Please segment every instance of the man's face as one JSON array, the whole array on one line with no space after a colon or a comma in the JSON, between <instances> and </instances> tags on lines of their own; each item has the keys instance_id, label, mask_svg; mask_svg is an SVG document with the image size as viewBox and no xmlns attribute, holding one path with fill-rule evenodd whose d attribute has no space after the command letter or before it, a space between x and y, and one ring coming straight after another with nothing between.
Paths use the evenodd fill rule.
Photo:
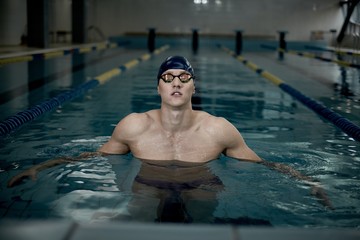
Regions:
<instances>
[{"instance_id":1,"label":"man's face","mask_svg":"<svg viewBox=\"0 0 360 240\"><path fill-rule=\"evenodd\" d=\"M191 98L195 91L194 81L191 74L184 70L180 69L169 69L162 74L159 83L158 88L158 92L162 99L162 103L169 104L175 106L180 106L191 102Z\"/></svg>"}]
</instances>

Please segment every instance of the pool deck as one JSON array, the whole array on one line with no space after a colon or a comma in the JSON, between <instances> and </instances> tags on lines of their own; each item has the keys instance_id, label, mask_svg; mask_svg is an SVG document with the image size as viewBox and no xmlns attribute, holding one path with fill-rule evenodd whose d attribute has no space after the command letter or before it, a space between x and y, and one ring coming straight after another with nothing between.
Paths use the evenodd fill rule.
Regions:
<instances>
[{"instance_id":1,"label":"pool deck","mask_svg":"<svg viewBox=\"0 0 360 240\"><path fill-rule=\"evenodd\" d=\"M292 228L249 227L240 227L228 225L168 224L162 224L114 222L81 224L62 220L60 221L49 220L45 221L8 221L0 222L0 239L5 240L30 240L34 239L39 240L78 240L82 239L91 240L96 240L103 239L110 240L114 239L129 240L138 240L142 239L155 240L200 239L213 240L217 239L224 240L258 240L262 239L271 240L305 240L315 239L318 240L341 240L360 239L360 230L352 229L314 229Z\"/></svg>"},{"instance_id":2,"label":"pool deck","mask_svg":"<svg viewBox=\"0 0 360 240\"><path fill-rule=\"evenodd\" d=\"M81 45L63 44L53 44L46 48L35 48L19 45L1 46L0 44L0 59L3 58L22 56L30 54L35 54L44 53L57 50L61 50L68 49L74 47L81 46L85 46L85 44Z\"/></svg>"}]
</instances>

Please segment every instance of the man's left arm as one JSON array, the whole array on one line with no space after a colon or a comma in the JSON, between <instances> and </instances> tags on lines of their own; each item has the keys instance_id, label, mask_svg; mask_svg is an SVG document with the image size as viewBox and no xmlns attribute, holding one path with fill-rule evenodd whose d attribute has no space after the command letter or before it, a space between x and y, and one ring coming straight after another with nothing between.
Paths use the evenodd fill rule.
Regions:
<instances>
[{"instance_id":1,"label":"man's left arm","mask_svg":"<svg viewBox=\"0 0 360 240\"><path fill-rule=\"evenodd\" d=\"M308 176L303 175L298 171L287 165L280 163L266 161L260 158L252 149L248 147L245 141L238 130L230 123L226 121L224 124L223 129L224 133L223 136L227 136L227 139L224 139L224 143L226 143L225 151L223 152L226 156L238 159L238 160L249 161L256 163L261 164L269 168L285 174L295 178L302 181L311 186L311 194L318 198L321 203L325 206L331 209L334 209L330 201L322 187L321 187L319 182Z\"/></svg>"}]
</instances>

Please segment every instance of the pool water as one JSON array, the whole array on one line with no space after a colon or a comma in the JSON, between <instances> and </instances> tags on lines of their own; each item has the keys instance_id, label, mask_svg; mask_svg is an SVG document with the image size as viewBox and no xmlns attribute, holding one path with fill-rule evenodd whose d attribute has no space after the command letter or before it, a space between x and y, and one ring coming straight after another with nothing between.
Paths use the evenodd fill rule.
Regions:
<instances>
[{"instance_id":1,"label":"pool water","mask_svg":"<svg viewBox=\"0 0 360 240\"><path fill-rule=\"evenodd\" d=\"M1 179L0 213L2 219L19 219L24 220L61 218L84 222L114 221L153 222L172 222L254 225L282 227L347 228L360 228L360 183L359 179L360 161L359 144L329 122L317 115L277 87L252 71L216 47L203 48L194 56L186 46L172 46L170 49L140 64L57 109L24 126L20 130L1 141L0 159ZM5 187L10 178L33 165L61 156L76 156L85 151L94 151L108 139L119 120L131 112L141 112L160 107L160 99L157 94L155 77L160 64L168 55L185 55L195 68L197 92L193 99L194 107L226 118L238 128L249 146L265 160L287 165L319 181L334 209L324 206L319 198L311 194L311 185L262 165L245 162L223 156L204 165L185 166L175 161L168 162L162 167L134 158L131 154L92 158L47 169L39 173L36 181L27 180L11 188ZM249 59L308 96L322 102L359 125L360 115L358 72L348 70L347 80L355 96L342 96L333 85L340 81L344 70L331 63L324 63L289 55L280 61L274 52L249 52L243 54ZM45 86L0 106L8 114L25 109L29 99L45 96L71 88L75 81L81 82L120 65L147 52L140 49L125 49L84 56L84 61L108 56L106 60L65 75L61 84L57 80ZM159 179L148 172L156 172ZM43 95L35 95L40 91Z\"/></svg>"}]
</instances>

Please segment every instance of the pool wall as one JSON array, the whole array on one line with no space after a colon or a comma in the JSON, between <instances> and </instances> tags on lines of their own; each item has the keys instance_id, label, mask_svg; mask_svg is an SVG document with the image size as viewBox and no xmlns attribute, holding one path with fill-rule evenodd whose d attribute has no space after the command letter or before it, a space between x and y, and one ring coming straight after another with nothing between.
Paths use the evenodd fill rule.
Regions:
<instances>
[{"instance_id":1,"label":"pool wall","mask_svg":"<svg viewBox=\"0 0 360 240\"><path fill-rule=\"evenodd\" d=\"M41 221L25 222L9 221L7 222L0 222L0 236L2 240L36 240L46 240L50 239L59 240L91 240L106 239L110 240L115 239L129 240L136 239L161 240L205 239L210 240L261 240L265 239L270 240L301 240L306 239L313 240L358 240L360 237L360 231L356 230L332 229L308 229L286 228L240 227L225 225L197 225L155 224L143 224L113 223L78 224L78 223L63 221Z\"/></svg>"}]
</instances>

